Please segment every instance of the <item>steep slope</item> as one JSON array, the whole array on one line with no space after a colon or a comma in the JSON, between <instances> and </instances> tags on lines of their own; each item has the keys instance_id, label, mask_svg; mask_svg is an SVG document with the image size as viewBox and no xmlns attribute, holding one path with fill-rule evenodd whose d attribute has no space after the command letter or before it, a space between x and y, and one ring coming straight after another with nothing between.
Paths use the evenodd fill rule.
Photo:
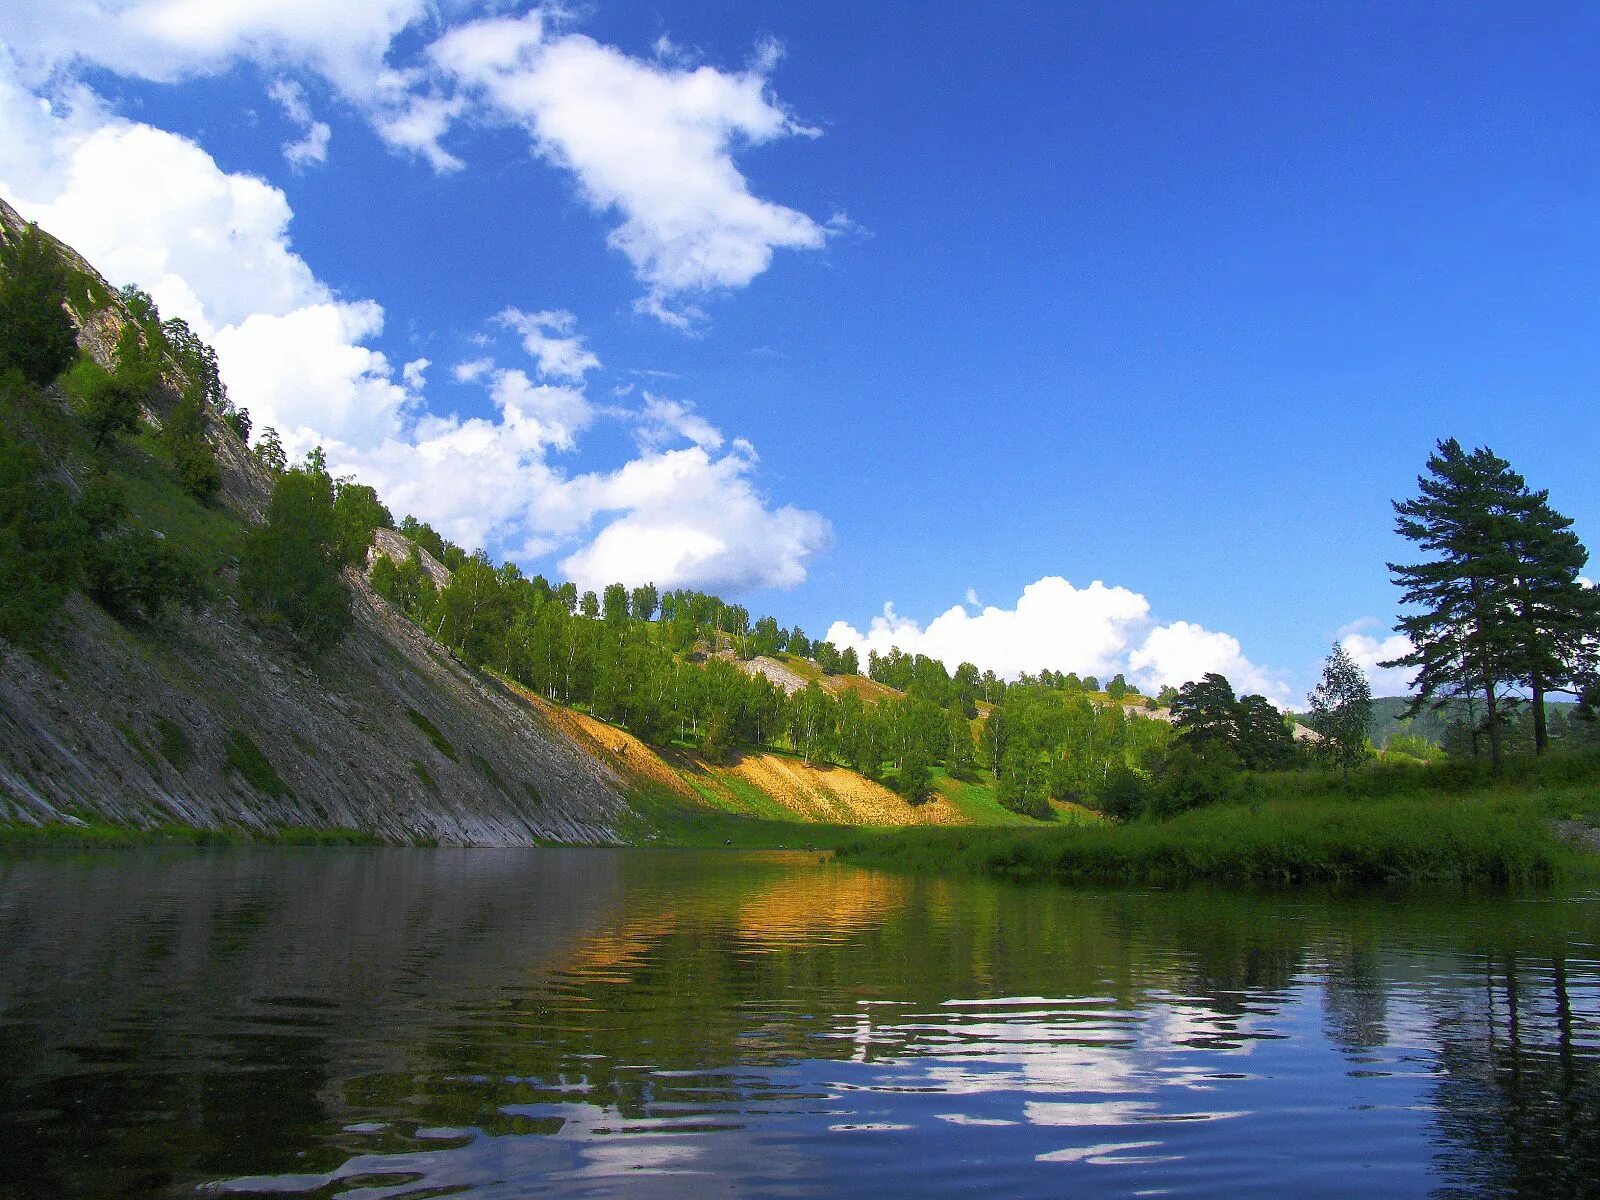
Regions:
<instances>
[{"instance_id":1,"label":"steep slope","mask_svg":"<svg viewBox=\"0 0 1600 1200\"><path fill-rule=\"evenodd\" d=\"M213 414L207 432L222 473L218 500L204 505L173 488L139 437L98 459L88 453L59 386L38 397L0 397L0 418L9 432L40 444L74 493L101 469L126 489L134 518L178 543L203 546L202 559L219 577L215 602L194 612L168 611L151 623L121 623L81 595L73 596L44 646L32 653L0 647L0 822L101 821L140 827L175 821L205 828L354 828L389 839L484 844L615 841L630 818L624 779L517 700L452 661L372 594L358 573L347 571L355 623L342 644L313 668L290 648L262 634L231 599L232 555L263 506L271 482L233 431ZM69 303L84 351L109 369L118 335L131 318L109 286L81 258L61 248L73 279ZM184 381L170 362L142 416L158 428ZM0 200L0 236L13 239L25 226L17 213Z\"/></svg>"},{"instance_id":2,"label":"steep slope","mask_svg":"<svg viewBox=\"0 0 1600 1200\"><path fill-rule=\"evenodd\" d=\"M942 793L914 806L878 782L831 763L804 763L795 755L748 748L719 765L687 750L652 747L626 731L579 712L553 705L511 682L502 683L540 713L548 723L629 781L629 794L658 799L686 810L703 809L734 816L811 823L889 826L920 824L946 825L971 823L971 817Z\"/></svg>"}]
</instances>

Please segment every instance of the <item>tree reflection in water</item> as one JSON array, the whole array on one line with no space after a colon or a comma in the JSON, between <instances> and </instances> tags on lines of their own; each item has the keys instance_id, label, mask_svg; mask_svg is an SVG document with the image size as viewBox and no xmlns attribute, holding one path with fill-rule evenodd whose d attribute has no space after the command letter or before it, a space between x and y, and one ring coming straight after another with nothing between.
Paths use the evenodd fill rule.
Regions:
<instances>
[{"instance_id":1,"label":"tree reflection in water","mask_svg":"<svg viewBox=\"0 0 1600 1200\"><path fill-rule=\"evenodd\" d=\"M0 1196L190 1196L196 1186L323 1196L610 1194L934 1195L984 1189L1011 1195L1110 1194L1166 1186L1203 1194L1582 1195L1600 1175L1596 1103L1597 910L1593 900L1019 889L980 880L903 877L819 863L817 856L625 852L278 851L0 859Z\"/></svg>"}]
</instances>

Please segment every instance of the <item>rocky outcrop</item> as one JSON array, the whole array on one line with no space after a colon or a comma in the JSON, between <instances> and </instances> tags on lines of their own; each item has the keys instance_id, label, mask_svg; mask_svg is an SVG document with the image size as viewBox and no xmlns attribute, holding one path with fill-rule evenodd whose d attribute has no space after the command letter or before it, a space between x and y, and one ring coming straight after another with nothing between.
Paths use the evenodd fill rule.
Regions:
<instances>
[{"instance_id":1,"label":"rocky outcrop","mask_svg":"<svg viewBox=\"0 0 1600 1200\"><path fill-rule=\"evenodd\" d=\"M426 551L395 530L381 528L375 531L374 541L368 552L368 567L381 556L387 557L398 564L406 562L414 551L417 555L422 569L436 589L448 586L452 576L451 571Z\"/></svg>"},{"instance_id":2,"label":"rocky outcrop","mask_svg":"<svg viewBox=\"0 0 1600 1200\"><path fill-rule=\"evenodd\" d=\"M765 656L756 656L747 660L738 660L729 653L728 657L742 670L748 674L763 677L779 687L788 696L805 689L808 684L808 680L778 660Z\"/></svg>"},{"instance_id":3,"label":"rocky outcrop","mask_svg":"<svg viewBox=\"0 0 1600 1200\"><path fill-rule=\"evenodd\" d=\"M85 600L75 598L54 642L38 656L11 651L0 665L0 818L30 822L95 819L137 827L175 821L204 828L301 826L366 830L392 841L431 839L447 844L614 843L629 811L618 775L543 722L533 710L451 660L350 573L356 621L343 643L314 669L258 631L230 605L163 620L155 629L128 629Z\"/></svg>"}]
</instances>

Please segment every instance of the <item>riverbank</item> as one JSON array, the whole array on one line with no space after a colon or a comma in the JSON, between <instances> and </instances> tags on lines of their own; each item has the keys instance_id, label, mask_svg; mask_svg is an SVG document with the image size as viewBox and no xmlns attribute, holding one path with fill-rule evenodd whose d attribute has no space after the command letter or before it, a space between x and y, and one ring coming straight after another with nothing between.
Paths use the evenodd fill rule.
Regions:
<instances>
[{"instance_id":1,"label":"riverbank","mask_svg":"<svg viewBox=\"0 0 1600 1200\"><path fill-rule=\"evenodd\" d=\"M380 837L360 830L281 827L260 830L210 829L175 823L136 828L96 821L50 822L34 825L17 822L0 822L0 850L55 849L111 849L170 846L376 846L388 844Z\"/></svg>"},{"instance_id":2,"label":"riverbank","mask_svg":"<svg viewBox=\"0 0 1600 1200\"><path fill-rule=\"evenodd\" d=\"M1129 883L1182 883L1202 881L1274 884L1337 882L1539 884L1600 873L1600 860L1559 837L1541 800L1531 796L1483 795L1457 798L1255 800L1195 810L1167 821L1078 826L1046 831L983 829L897 831L846 840L837 846L839 857L854 864L933 872L971 872L1022 881Z\"/></svg>"},{"instance_id":3,"label":"riverbank","mask_svg":"<svg viewBox=\"0 0 1600 1200\"><path fill-rule=\"evenodd\" d=\"M38 825L0 821L0 851L42 849L120 849L150 847L326 846L330 847L431 846L439 844L430 838L401 843L359 830L285 827L251 830L234 827L210 829L170 822L138 829L99 821L51 822ZM655 815L654 823L632 831L626 845L664 848L813 850L830 847L840 840L867 830L888 832L889 828L805 823L749 817L710 810L683 809ZM559 844L545 840L535 845L550 847Z\"/></svg>"}]
</instances>

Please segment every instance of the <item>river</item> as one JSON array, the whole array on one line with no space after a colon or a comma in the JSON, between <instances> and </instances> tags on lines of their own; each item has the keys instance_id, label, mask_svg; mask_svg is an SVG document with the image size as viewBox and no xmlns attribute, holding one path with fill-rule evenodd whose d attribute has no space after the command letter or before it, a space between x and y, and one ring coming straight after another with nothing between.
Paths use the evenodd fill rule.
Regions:
<instances>
[{"instance_id":1,"label":"river","mask_svg":"<svg viewBox=\"0 0 1600 1200\"><path fill-rule=\"evenodd\" d=\"M1362 894L1023 888L978 879L899 876L832 863L815 854L664 851L309 849L36 854L0 859L0 1197L320 1197L731 1196L1580 1196L1600 1189L1600 900L1591 895Z\"/></svg>"}]
</instances>

